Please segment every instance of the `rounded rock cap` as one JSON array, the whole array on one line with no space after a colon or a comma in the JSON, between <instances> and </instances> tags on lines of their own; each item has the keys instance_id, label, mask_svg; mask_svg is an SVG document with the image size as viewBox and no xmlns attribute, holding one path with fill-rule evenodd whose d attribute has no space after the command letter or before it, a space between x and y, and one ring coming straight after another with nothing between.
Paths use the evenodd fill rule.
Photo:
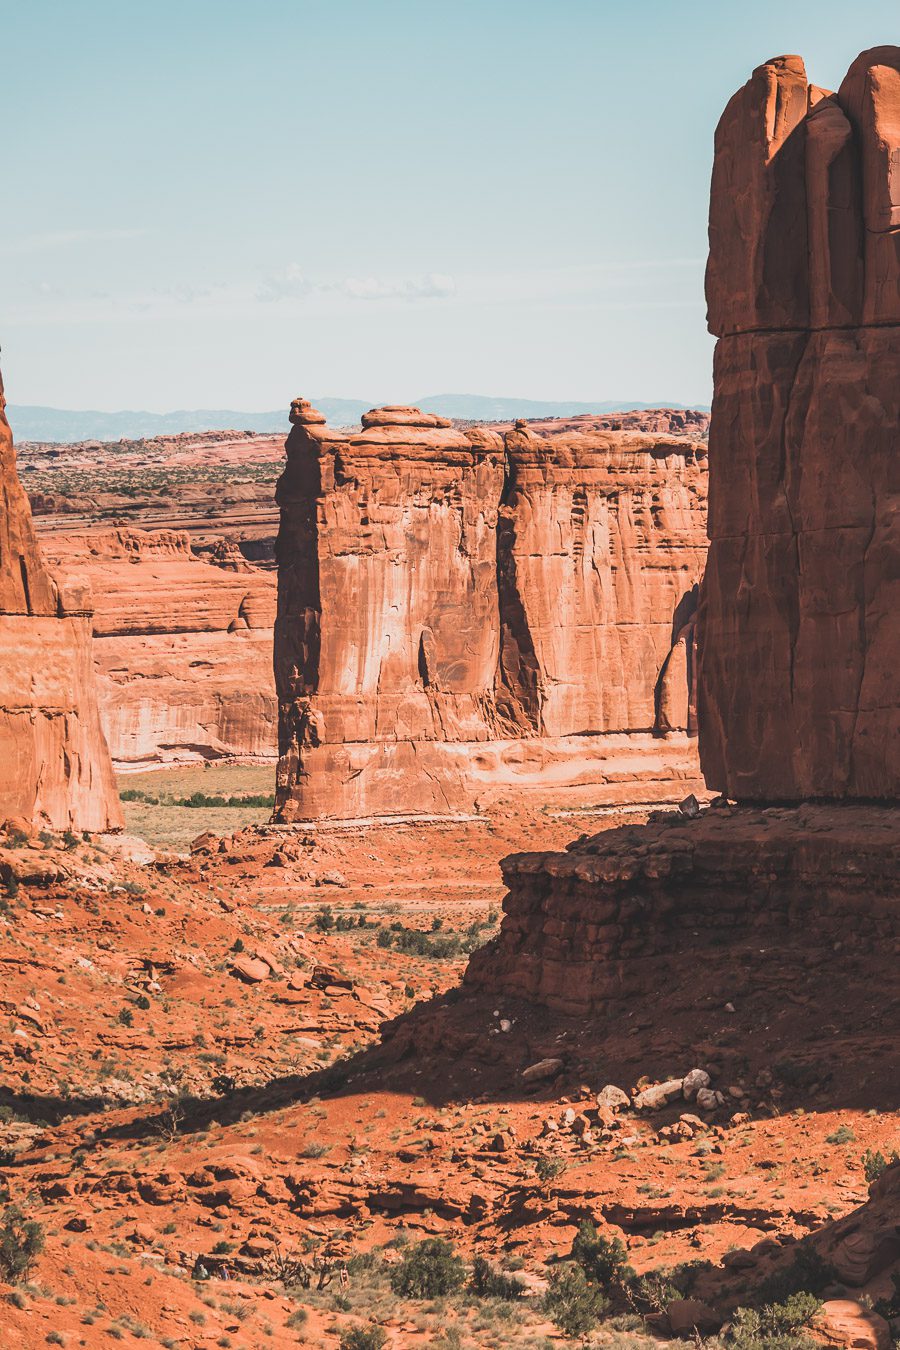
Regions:
<instances>
[{"instance_id":1,"label":"rounded rock cap","mask_svg":"<svg viewBox=\"0 0 900 1350\"><path fill-rule=\"evenodd\" d=\"M403 405L386 405L373 409L362 415L361 426L366 429L374 427L403 426L426 428L449 428L452 424L450 419L422 411L414 407Z\"/></svg>"},{"instance_id":2,"label":"rounded rock cap","mask_svg":"<svg viewBox=\"0 0 900 1350\"><path fill-rule=\"evenodd\" d=\"M289 419L292 424L311 425L320 425L326 422L325 416L311 405L310 401L299 396L291 400Z\"/></svg>"}]
</instances>

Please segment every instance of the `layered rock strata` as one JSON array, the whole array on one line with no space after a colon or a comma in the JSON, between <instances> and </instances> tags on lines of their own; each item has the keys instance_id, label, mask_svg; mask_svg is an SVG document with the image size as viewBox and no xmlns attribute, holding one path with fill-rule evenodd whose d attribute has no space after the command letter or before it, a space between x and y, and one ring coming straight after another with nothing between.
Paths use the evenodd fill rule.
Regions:
<instances>
[{"instance_id":1,"label":"layered rock strata","mask_svg":"<svg viewBox=\"0 0 900 1350\"><path fill-rule=\"evenodd\" d=\"M522 422L504 436L486 428L454 429L446 419L407 408L374 409L357 434L335 431L302 399L293 404L287 466L280 481L279 598L275 656L280 712L279 813L283 819L471 810L476 798L497 788L608 783L620 797L657 798L696 773L688 740L654 740L653 729L685 733L689 724L688 662L668 659L683 640L704 558L705 444L683 438L611 432L538 437Z\"/></svg>"},{"instance_id":2,"label":"layered rock strata","mask_svg":"<svg viewBox=\"0 0 900 1350\"><path fill-rule=\"evenodd\" d=\"M91 607L84 591L60 586L45 564L35 538L29 505L17 474L14 448L0 383L0 817L19 817L56 828L101 831L122 826L122 817L107 746L100 725L91 652Z\"/></svg>"},{"instance_id":3,"label":"layered rock strata","mask_svg":"<svg viewBox=\"0 0 900 1350\"><path fill-rule=\"evenodd\" d=\"M709 310L718 342L710 443L709 554L696 621L699 652L698 718L701 760L707 784L744 804L581 839L564 854L521 854L505 860L505 917L498 938L473 957L467 978L486 990L516 994L571 1012L607 1011L673 983L677 971L702 963L705 977L732 991L744 977L795 982L804 966L894 948L900 929L900 864L897 798L900 794L900 473L900 252L900 48L882 48L858 58L836 96L809 86L799 57L778 58L761 67L727 107L717 134L710 217ZM786 802L759 810L754 801Z\"/></svg>"},{"instance_id":4,"label":"layered rock strata","mask_svg":"<svg viewBox=\"0 0 900 1350\"><path fill-rule=\"evenodd\" d=\"M710 328L718 337L710 444L709 555L701 613L699 704L702 766L709 785L739 800L798 800L806 797L900 799L900 534L900 47L883 47L860 55L835 95L809 84L800 57L779 57L761 66L729 103L717 131L711 202L707 290Z\"/></svg>"},{"instance_id":5,"label":"layered rock strata","mask_svg":"<svg viewBox=\"0 0 900 1350\"><path fill-rule=\"evenodd\" d=\"M277 744L277 706L272 678L272 651L276 598L275 576L247 563L236 546L223 543L209 555L215 562L196 558L185 531L118 529L71 535L45 536L44 549L65 572L91 588L94 598L94 649L101 717L114 762L122 767L225 757L274 758Z\"/></svg>"},{"instance_id":6,"label":"layered rock strata","mask_svg":"<svg viewBox=\"0 0 900 1350\"><path fill-rule=\"evenodd\" d=\"M650 824L610 830L577 842L565 853L519 853L503 859L502 870L508 888L500 936L472 956L466 978L469 983L576 1014L612 1012L683 981L686 965L704 969L705 988L718 972L723 980L720 1008L750 981L766 981L783 957L799 982L805 962L817 963L839 943L845 961L896 941L900 911L900 839L894 810L866 805L807 804L799 807L710 809L691 822L677 812Z\"/></svg>"}]
</instances>

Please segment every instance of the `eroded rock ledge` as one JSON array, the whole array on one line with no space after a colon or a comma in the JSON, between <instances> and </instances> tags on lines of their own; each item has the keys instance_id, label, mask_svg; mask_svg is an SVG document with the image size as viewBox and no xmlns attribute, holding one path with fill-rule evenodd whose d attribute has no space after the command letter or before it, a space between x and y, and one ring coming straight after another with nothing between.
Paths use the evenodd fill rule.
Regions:
<instances>
[{"instance_id":1,"label":"eroded rock ledge","mask_svg":"<svg viewBox=\"0 0 900 1350\"><path fill-rule=\"evenodd\" d=\"M287 467L279 483L279 599L274 656L280 708L279 814L282 819L471 810L476 798L495 788L619 782L634 785L636 799L657 800L697 774L691 746L693 617L704 556L706 443L668 435L611 432L537 436L522 422L504 436L488 428L454 429L447 420L412 408L380 408L365 415L361 433L335 432L303 399L293 405Z\"/></svg>"},{"instance_id":2,"label":"eroded rock ledge","mask_svg":"<svg viewBox=\"0 0 900 1350\"><path fill-rule=\"evenodd\" d=\"M623 1013L655 990L663 991L683 981L685 971L694 964L704 985L719 983L722 1006L747 974L761 981L791 953L799 989L807 959L814 964L838 943L842 961L897 941L900 930L900 842L895 811L866 805L804 805L793 808L711 808L690 821L675 811L647 825L621 828L578 841L562 853L516 853L501 864L508 890L500 935L473 955L465 978L478 987L532 1000L567 1013Z\"/></svg>"}]
</instances>

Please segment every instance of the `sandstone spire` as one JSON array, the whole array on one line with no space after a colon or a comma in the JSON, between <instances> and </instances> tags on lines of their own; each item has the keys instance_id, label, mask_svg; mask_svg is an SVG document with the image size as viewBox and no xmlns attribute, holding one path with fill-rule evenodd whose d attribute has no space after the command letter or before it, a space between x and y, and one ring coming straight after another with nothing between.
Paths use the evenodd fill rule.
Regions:
<instances>
[{"instance_id":1,"label":"sandstone spire","mask_svg":"<svg viewBox=\"0 0 900 1350\"><path fill-rule=\"evenodd\" d=\"M900 246L900 47L883 47L861 54L835 95L809 85L799 57L776 57L757 69L727 107L717 130L710 213L710 252L707 283L710 328L718 337L710 437L709 555L699 621L699 709L701 761L708 784L737 799L900 798Z\"/></svg>"}]
</instances>

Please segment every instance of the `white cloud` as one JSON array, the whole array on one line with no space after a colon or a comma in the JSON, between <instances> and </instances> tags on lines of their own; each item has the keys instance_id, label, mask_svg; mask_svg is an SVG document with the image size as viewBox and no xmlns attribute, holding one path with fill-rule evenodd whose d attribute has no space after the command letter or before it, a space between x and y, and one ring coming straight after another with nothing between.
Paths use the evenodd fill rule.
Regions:
<instances>
[{"instance_id":1,"label":"white cloud","mask_svg":"<svg viewBox=\"0 0 900 1350\"><path fill-rule=\"evenodd\" d=\"M406 278L351 277L329 282L313 282L297 264L291 264L281 273L268 276L256 287L256 298L265 302L274 302L304 298L314 294L338 294L357 300L371 301L390 300L412 301L422 299L444 298L455 293L454 279L446 274L431 272L420 277Z\"/></svg>"},{"instance_id":2,"label":"white cloud","mask_svg":"<svg viewBox=\"0 0 900 1350\"><path fill-rule=\"evenodd\" d=\"M310 294L315 288L297 264L290 264L282 273L269 276L260 283L256 290L256 298L262 301L269 302L301 298Z\"/></svg>"},{"instance_id":3,"label":"white cloud","mask_svg":"<svg viewBox=\"0 0 900 1350\"><path fill-rule=\"evenodd\" d=\"M438 273L429 273L420 278L386 280L372 277L364 278L348 278L339 286L344 293L354 298L366 300L399 299L410 300L425 298L443 298L453 294L456 288L452 277Z\"/></svg>"}]
</instances>

